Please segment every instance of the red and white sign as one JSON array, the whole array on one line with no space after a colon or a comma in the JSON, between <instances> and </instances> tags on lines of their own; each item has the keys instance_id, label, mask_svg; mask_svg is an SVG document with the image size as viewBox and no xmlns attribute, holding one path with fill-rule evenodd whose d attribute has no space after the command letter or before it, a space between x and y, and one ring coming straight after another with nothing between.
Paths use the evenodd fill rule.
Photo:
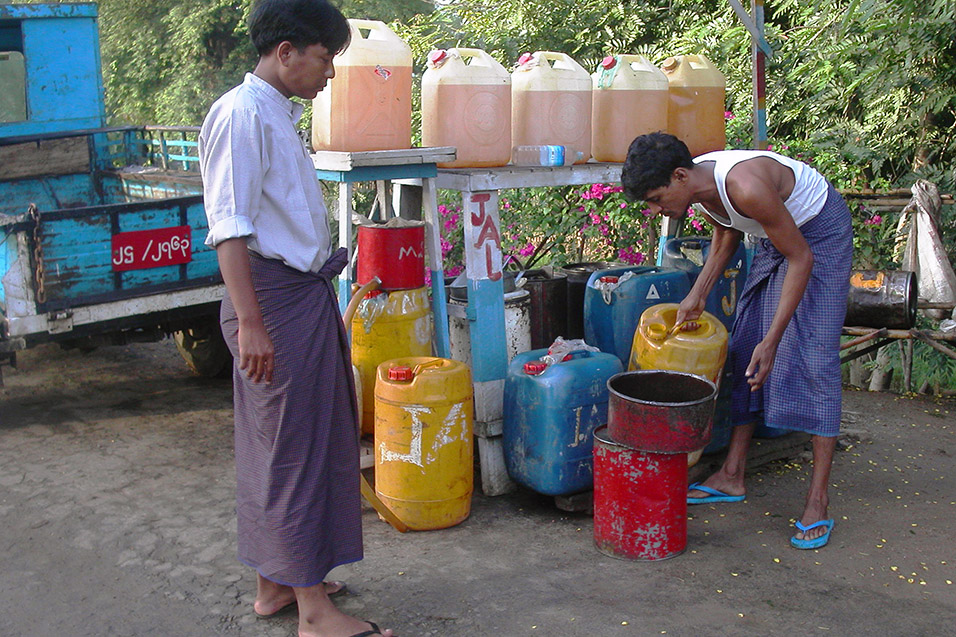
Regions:
<instances>
[{"instance_id":1,"label":"red and white sign","mask_svg":"<svg viewBox=\"0 0 956 637\"><path fill-rule=\"evenodd\" d=\"M496 193L484 192L473 194L465 199L466 213L466 222L464 228L466 267L467 278L475 280L482 279L498 280L502 278L502 261L500 231L500 223L498 214Z\"/></svg>"},{"instance_id":2,"label":"red and white sign","mask_svg":"<svg viewBox=\"0 0 956 637\"><path fill-rule=\"evenodd\" d=\"M112 235L112 270L117 271L135 270L187 263L192 259L190 226L178 226L120 233Z\"/></svg>"}]
</instances>

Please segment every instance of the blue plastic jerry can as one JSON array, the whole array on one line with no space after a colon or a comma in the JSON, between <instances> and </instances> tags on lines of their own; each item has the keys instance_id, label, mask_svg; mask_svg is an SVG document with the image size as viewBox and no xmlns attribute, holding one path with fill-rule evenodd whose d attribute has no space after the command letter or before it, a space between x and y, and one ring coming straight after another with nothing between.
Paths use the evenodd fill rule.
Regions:
<instances>
[{"instance_id":1,"label":"blue plastic jerry can","mask_svg":"<svg viewBox=\"0 0 956 637\"><path fill-rule=\"evenodd\" d=\"M649 307L661 303L680 303L690 290L690 280L687 272L673 268L641 267L616 268L596 271L589 278L585 291L584 321L586 342L602 351L616 355L625 367L628 363L634 335L639 323L641 314Z\"/></svg>"},{"instance_id":2,"label":"blue plastic jerry can","mask_svg":"<svg viewBox=\"0 0 956 637\"><path fill-rule=\"evenodd\" d=\"M590 489L593 483L593 431L607 423L608 390L606 381L624 369L617 356L601 352L581 351L572 353L567 361L546 364L539 361L549 351L545 348L518 354L511 362L505 384L503 423L503 442L506 467L511 479L544 495L566 495Z\"/></svg>"},{"instance_id":3,"label":"blue plastic jerry can","mask_svg":"<svg viewBox=\"0 0 956 637\"><path fill-rule=\"evenodd\" d=\"M748 274L748 262L746 248L742 240L735 253L730 260L708 296L706 303L705 310L718 318L731 333L736 313L737 303ZM661 263L663 267L679 269L686 272L692 286L710 254L711 238L701 236L670 238L664 245Z\"/></svg>"}]
</instances>

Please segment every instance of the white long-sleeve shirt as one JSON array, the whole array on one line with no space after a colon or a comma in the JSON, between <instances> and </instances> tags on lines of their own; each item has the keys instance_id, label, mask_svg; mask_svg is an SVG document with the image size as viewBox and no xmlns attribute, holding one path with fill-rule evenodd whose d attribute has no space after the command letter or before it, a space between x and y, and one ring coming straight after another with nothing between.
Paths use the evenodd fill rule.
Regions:
<instances>
[{"instance_id":1,"label":"white long-sleeve shirt","mask_svg":"<svg viewBox=\"0 0 956 637\"><path fill-rule=\"evenodd\" d=\"M243 83L223 95L213 104L202 125L198 145L205 206L209 227L206 244L214 247L226 239L245 237L249 249L265 257L277 259L300 271L318 271L328 258L332 247L326 209L313 163L294 127L304 108L285 97L269 83L250 73L246 75Z\"/></svg>"}]
</instances>

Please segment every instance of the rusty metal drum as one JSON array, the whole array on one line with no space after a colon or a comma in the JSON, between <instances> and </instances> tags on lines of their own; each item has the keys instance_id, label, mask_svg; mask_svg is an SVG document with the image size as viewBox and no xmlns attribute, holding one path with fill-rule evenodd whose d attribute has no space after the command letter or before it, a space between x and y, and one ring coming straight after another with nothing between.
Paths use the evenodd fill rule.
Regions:
<instances>
[{"instance_id":1,"label":"rusty metal drum","mask_svg":"<svg viewBox=\"0 0 956 637\"><path fill-rule=\"evenodd\" d=\"M910 329L915 325L917 312L918 290L916 274L910 271L890 271L856 270L851 273L846 316L843 324L850 326L897 329Z\"/></svg>"},{"instance_id":2,"label":"rusty metal drum","mask_svg":"<svg viewBox=\"0 0 956 637\"><path fill-rule=\"evenodd\" d=\"M710 442L717 391L716 385L708 379L691 373L668 370L639 370L617 374L608 380L609 397L608 410L608 436L617 443L644 451L667 454L688 453L702 448Z\"/></svg>"},{"instance_id":3,"label":"rusty metal drum","mask_svg":"<svg viewBox=\"0 0 956 637\"><path fill-rule=\"evenodd\" d=\"M593 443L594 463L593 521L595 547L602 553L617 558L635 560L659 560L676 556L685 551L687 543L687 456L683 453L666 454L645 452L620 444L609 437L607 426L595 430Z\"/></svg>"}]
</instances>

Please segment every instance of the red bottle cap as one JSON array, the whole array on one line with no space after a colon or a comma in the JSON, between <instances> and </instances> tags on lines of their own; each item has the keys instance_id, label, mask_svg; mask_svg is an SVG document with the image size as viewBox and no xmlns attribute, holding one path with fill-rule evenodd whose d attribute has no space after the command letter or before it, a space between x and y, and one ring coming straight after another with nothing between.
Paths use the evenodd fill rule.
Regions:
<instances>
[{"instance_id":1,"label":"red bottle cap","mask_svg":"<svg viewBox=\"0 0 956 637\"><path fill-rule=\"evenodd\" d=\"M620 280L618 276L603 276L598 279L602 283L616 283Z\"/></svg>"},{"instance_id":2,"label":"red bottle cap","mask_svg":"<svg viewBox=\"0 0 956 637\"><path fill-rule=\"evenodd\" d=\"M524 373L531 375L537 375L543 373L547 367L547 364L541 361L532 361L524 364Z\"/></svg>"},{"instance_id":3,"label":"red bottle cap","mask_svg":"<svg viewBox=\"0 0 956 637\"><path fill-rule=\"evenodd\" d=\"M604 57L600 64L605 69L610 69L616 66L617 62L614 56L608 56Z\"/></svg>"},{"instance_id":4,"label":"red bottle cap","mask_svg":"<svg viewBox=\"0 0 956 637\"><path fill-rule=\"evenodd\" d=\"M436 64L443 60L447 57L447 51L442 49L432 50L429 54L428 59L432 64Z\"/></svg>"},{"instance_id":5,"label":"red bottle cap","mask_svg":"<svg viewBox=\"0 0 956 637\"><path fill-rule=\"evenodd\" d=\"M388 379L392 381L406 382L413 380L414 376L412 368L408 366L397 366L393 367L390 367L388 371Z\"/></svg>"},{"instance_id":6,"label":"red bottle cap","mask_svg":"<svg viewBox=\"0 0 956 637\"><path fill-rule=\"evenodd\" d=\"M518 62L519 65L523 65L527 63L533 59L533 54L529 52L525 52L519 57Z\"/></svg>"}]
</instances>

